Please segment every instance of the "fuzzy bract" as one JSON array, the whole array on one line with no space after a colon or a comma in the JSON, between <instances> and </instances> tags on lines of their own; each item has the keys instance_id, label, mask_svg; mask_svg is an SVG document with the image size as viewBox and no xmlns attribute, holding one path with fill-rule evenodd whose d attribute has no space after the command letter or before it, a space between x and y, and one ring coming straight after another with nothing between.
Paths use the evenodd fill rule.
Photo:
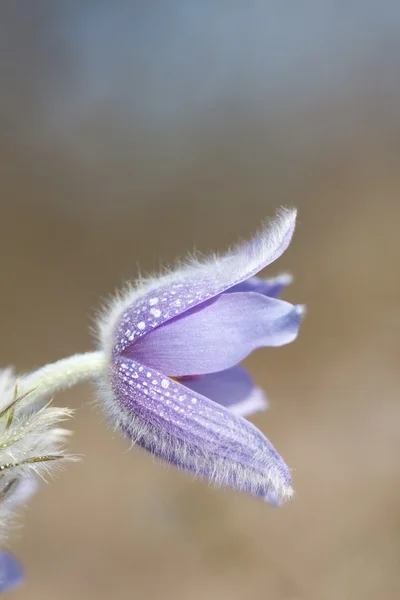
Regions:
<instances>
[{"instance_id":1,"label":"fuzzy bract","mask_svg":"<svg viewBox=\"0 0 400 600\"><path fill-rule=\"evenodd\" d=\"M280 256L290 243L295 225L296 211L282 210L266 228L251 240L238 246L224 256L204 262L195 261L164 276L141 282L135 287L130 287L112 302L100 320L100 342L108 358L108 373L100 388L106 409L112 422L137 444L172 464L206 478L215 483L248 492L278 505L293 494L289 469L264 434L243 417L268 406L262 389L256 386L247 372L239 363L255 349L265 346L278 346L289 343L296 338L304 309L279 299L280 293L290 281L290 276L283 275L265 281L256 276L258 272Z\"/></svg>"},{"instance_id":2,"label":"fuzzy bract","mask_svg":"<svg viewBox=\"0 0 400 600\"><path fill-rule=\"evenodd\" d=\"M59 423L71 415L71 411L42 404L29 403L29 393L22 394L18 393L18 381L11 369L2 369L0 373L0 550L7 536L8 529L18 507L26 502L37 489L39 477L42 477L66 458L63 452L63 446L68 432L59 427ZM4 573L8 565L13 568L15 559L7 559L3 554L3 561L0 566Z\"/></svg>"}]
</instances>

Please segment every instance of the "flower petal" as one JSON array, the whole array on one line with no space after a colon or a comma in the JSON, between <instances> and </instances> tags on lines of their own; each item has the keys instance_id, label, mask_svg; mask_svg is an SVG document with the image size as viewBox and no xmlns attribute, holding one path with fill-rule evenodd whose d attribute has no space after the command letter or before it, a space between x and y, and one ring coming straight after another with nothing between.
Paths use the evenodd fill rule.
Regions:
<instances>
[{"instance_id":1,"label":"flower petal","mask_svg":"<svg viewBox=\"0 0 400 600\"><path fill-rule=\"evenodd\" d=\"M169 320L210 299L241 282L247 280L280 256L289 245L295 226L296 210L282 210L265 230L249 241L238 246L225 256L205 264L196 263L165 276L143 284L142 288L130 291L124 296L116 301L100 324L100 335L103 345L117 355L121 353L134 342Z\"/></svg>"},{"instance_id":2,"label":"flower petal","mask_svg":"<svg viewBox=\"0 0 400 600\"><path fill-rule=\"evenodd\" d=\"M155 455L181 468L207 478L215 483L251 493L267 500L271 497L286 500L293 494L290 473L285 463L264 435L249 422L196 392L169 378L128 358L118 358L110 366L110 389L105 397L105 404L111 418L132 440Z\"/></svg>"},{"instance_id":3,"label":"flower petal","mask_svg":"<svg viewBox=\"0 0 400 600\"><path fill-rule=\"evenodd\" d=\"M263 279L255 276L234 286L227 291L227 293L236 292L246 292L253 291L270 297L279 298L285 287L292 283L293 279L291 275L287 273L283 273L273 278Z\"/></svg>"},{"instance_id":4,"label":"flower petal","mask_svg":"<svg viewBox=\"0 0 400 600\"><path fill-rule=\"evenodd\" d=\"M200 375L225 370L237 364L255 349L264 346L278 346L289 343L296 338L300 324L303 309L278 299L270 298L254 292L223 294L214 299L195 308L159 327L144 337L138 340L124 353L145 365L153 367L170 376Z\"/></svg>"},{"instance_id":5,"label":"flower petal","mask_svg":"<svg viewBox=\"0 0 400 600\"><path fill-rule=\"evenodd\" d=\"M0 593L10 591L23 582L23 570L18 560L9 553L5 551L0 551Z\"/></svg>"},{"instance_id":6,"label":"flower petal","mask_svg":"<svg viewBox=\"0 0 400 600\"><path fill-rule=\"evenodd\" d=\"M182 384L186 387L196 392L225 407L237 416L245 417L268 408L268 402L261 388L255 385L247 370L240 366L236 366L221 372L204 375L197 378L183 381Z\"/></svg>"}]
</instances>

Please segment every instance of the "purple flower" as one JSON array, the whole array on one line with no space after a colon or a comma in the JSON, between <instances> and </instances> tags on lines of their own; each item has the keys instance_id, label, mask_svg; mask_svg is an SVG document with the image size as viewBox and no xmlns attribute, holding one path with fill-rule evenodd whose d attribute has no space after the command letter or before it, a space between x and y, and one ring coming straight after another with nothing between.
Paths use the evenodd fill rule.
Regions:
<instances>
[{"instance_id":1,"label":"purple flower","mask_svg":"<svg viewBox=\"0 0 400 600\"><path fill-rule=\"evenodd\" d=\"M100 337L109 359L108 377L102 388L105 407L113 422L132 440L155 455L179 467L206 478L215 483L245 491L277 504L291 497L293 493L289 469L266 437L243 417L267 406L266 397L239 363L255 349L265 346L279 346L293 341L297 335L304 308L279 300L278 295L291 279L287 274L265 282L254 275L280 256L288 246L294 231L296 212L282 210L266 229L250 241L238 246L225 256L202 263L195 262L163 277L140 283L135 289L129 289L112 304L100 325Z\"/></svg>"},{"instance_id":2,"label":"purple flower","mask_svg":"<svg viewBox=\"0 0 400 600\"><path fill-rule=\"evenodd\" d=\"M23 579L23 570L18 560L9 553L5 551L0 551L0 593L10 591L22 583Z\"/></svg>"}]
</instances>

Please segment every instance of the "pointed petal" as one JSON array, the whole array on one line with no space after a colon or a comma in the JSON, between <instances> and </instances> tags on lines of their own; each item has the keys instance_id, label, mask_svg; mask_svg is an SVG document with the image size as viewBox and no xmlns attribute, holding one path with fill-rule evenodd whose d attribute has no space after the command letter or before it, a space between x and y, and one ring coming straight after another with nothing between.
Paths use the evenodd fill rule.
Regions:
<instances>
[{"instance_id":1,"label":"pointed petal","mask_svg":"<svg viewBox=\"0 0 400 600\"><path fill-rule=\"evenodd\" d=\"M113 349L115 354L120 354L134 342L169 320L210 299L241 282L247 280L280 256L289 245L295 226L296 210L282 210L265 230L249 241L238 246L225 256L205 264L196 263L146 284L140 289L129 292L123 299L119 299L104 318L100 326L100 330L103 346Z\"/></svg>"},{"instance_id":2,"label":"pointed petal","mask_svg":"<svg viewBox=\"0 0 400 600\"><path fill-rule=\"evenodd\" d=\"M254 350L264 346L278 346L289 343L295 339L298 333L303 309L281 300L270 298L254 292L242 293L224 294L168 322L137 341L127 350L125 354L170 376L200 375L225 370L237 364Z\"/></svg>"},{"instance_id":3,"label":"pointed petal","mask_svg":"<svg viewBox=\"0 0 400 600\"><path fill-rule=\"evenodd\" d=\"M287 273L283 273L273 278L265 279L255 276L234 286L227 291L227 293L236 292L248 292L253 291L270 297L279 298L282 292L288 285L292 283L293 279L291 275Z\"/></svg>"},{"instance_id":4,"label":"pointed petal","mask_svg":"<svg viewBox=\"0 0 400 600\"><path fill-rule=\"evenodd\" d=\"M23 570L18 560L9 553L5 551L0 551L0 593L10 591L23 582Z\"/></svg>"},{"instance_id":5,"label":"pointed petal","mask_svg":"<svg viewBox=\"0 0 400 600\"><path fill-rule=\"evenodd\" d=\"M260 387L256 386L247 371L242 366L235 366L227 370L202 376L182 382L184 386L204 396L228 409L237 416L245 417L268 408L268 401Z\"/></svg>"},{"instance_id":6,"label":"pointed petal","mask_svg":"<svg viewBox=\"0 0 400 600\"><path fill-rule=\"evenodd\" d=\"M292 493L290 473L285 463L265 436L249 422L235 415L224 407L193 391L173 380L128 358L119 358L110 366L110 388L111 394L107 394L106 407L113 421L135 442L155 455L181 468L195 473L221 485L248 492L268 500L271 493L281 500L290 498Z\"/></svg>"}]
</instances>

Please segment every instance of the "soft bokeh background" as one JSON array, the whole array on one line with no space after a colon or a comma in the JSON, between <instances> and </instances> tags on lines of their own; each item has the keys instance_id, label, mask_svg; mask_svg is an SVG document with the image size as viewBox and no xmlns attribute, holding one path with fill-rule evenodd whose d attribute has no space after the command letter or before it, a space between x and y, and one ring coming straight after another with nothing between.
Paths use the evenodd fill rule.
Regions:
<instances>
[{"instance_id":1,"label":"soft bokeh background","mask_svg":"<svg viewBox=\"0 0 400 600\"><path fill-rule=\"evenodd\" d=\"M57 397L56 402L77 408L72 449L86 458L34 497L10 546L26 565L28 584L9 597L32 600L79 599L245 600L397 600L400 596L400 274L400 8L397 2L307 0L303 2L212 0L104 2L3 0L0 9L1 102L0 109L0 244L1 364L13 363L23 371L94 346L89 330L100 301L139 269L150 271L192 250L219 250L250 233L281 204L299 207L299 223L292 246L267 273L291 270L296 279L286 298L308 304L309 313L297 342L285 348L261 350L247 361L258 383L266 388L273 403L270 411L254 418L292 466L297 496L293 503L277 511L243 495L211 489L204 483L159 464L107 430L88 385Z\"/></svg>"}]
</instances>

